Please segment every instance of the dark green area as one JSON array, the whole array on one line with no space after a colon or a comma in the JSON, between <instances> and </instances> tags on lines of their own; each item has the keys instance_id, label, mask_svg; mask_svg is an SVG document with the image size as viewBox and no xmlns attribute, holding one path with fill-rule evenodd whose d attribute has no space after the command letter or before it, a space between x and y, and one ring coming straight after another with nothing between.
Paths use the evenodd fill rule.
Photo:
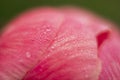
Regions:
<instances>
[{"instance_id":1,"label":"dark green area","mask_svg":"<svg viewBox=\"0 0 120 80\"><path fill-rule=\"evenodd\" d=\"M111 20L119 25L120 25L120 0L0 0L0 27L4 26L6 23L10 21L10 19L11 19L16 15L21 12L30 8L40 6L60 6L71 5L86 8L93 11L98 14L101 15L106 18Z\"/></svg>"}]
</instances>

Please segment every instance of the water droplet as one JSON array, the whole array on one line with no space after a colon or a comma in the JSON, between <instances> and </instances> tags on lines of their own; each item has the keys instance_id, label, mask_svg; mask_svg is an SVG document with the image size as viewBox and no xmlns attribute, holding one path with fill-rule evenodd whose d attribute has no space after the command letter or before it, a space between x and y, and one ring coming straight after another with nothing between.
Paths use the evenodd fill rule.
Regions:
<instances>
[{"instance_id":1,"label":"water droplet","mask_svg":"<svg viewBox=\"0 0 120 80\"><path fill-rule=\"evenodd\" d=\"M44 65L41 65L41 68L44 68Z\"/></svg>"},{"instance_id":2,"label":"water droplet","mask_svg":"<svg viewBox=\"0 0 120 80\"><path fill-rule=\"evenodd\" d=\"M25 35L26 35L30 34L27 32L22 33Z\"/></svg>"},{"instance_id":3,"label":"water droplet","mask_svg":"<svg viewBox=\"0 0 120 80\"><path fill-rule=\"evenodd\" d=\"M52 46L50 47L53 49L56 47Z\"/></svg>"},{"instance_id":4,"label":"water droplet","mask_svg":"<svg viewBox=\"0 0 120 80\"><path fill-rule=\"evenodd\" d=\"M85 50L81 49L80 52L83 53L84 51Z\"/></svg>"},{"instance_id":5,"label":"water droplet","mask_svg":"<svg viewBox=\"0 0 120 80\"><path fill-rule=\"evenodd\" d=\"M48 34L46 33L52 31L48 28L44 31L44 34Z\"/></svg>"},{"instance_id":6,"label":"water droplet","mask_svg":"<svg viewBox=\"0 0 120 80\"><path fill-rule=\"evenodd\" d=\"M86 78L90 77L86 74L85 77Z\"/></svg>"},{"instance_id":7,"label":"water droplet","mask_svg":"<svg viewBox=\"0 0 120 80\"><path fill-rule=\"evenodd\" d=\"M38 70L41 72L44 70L40 69Z\"/></svg>"},{"instance_id":8,"label":"water droplet","mask_svg":"<svg viewBox=\"0 0 120 80\"><path fill-rule=\"evenodd\" d=\"M49 28L45 30L48 32L51 31Z\"/></svg>"},{"instance_id":9,"label":"water droplet","mask_svg":"<svg viewBox=\"0 0 120 80\"><path fill-rule=\"evenodd\" d=\"M64 53L65 56L68 56L68 53Z\"/></svg>"},{"instance_id":10,"label":"water droplet","mask_svg":"<svg viewBox=\"0 0 120 80\"><path fill-rule=\"evenodd\" d=\"M19 62L23 62L22 58L21 60L20 58Z\"/></svg>"},{"instance_id":11,"label":"water droplet","mask_svg":"<svg viewBox=\"0 0 120 80\"><path fill-rule=\"evenodd\" d=\"M47 57L51 56L49 55L48 53Z\"/></svg>"},{"instance_id":12,"label":"water droplet","mask_svg":"<svg viewBox=\"0 0 120 80\"><path fill-rule=\"evenodd\" d=\"M48 33L46 32L45 30L44 34Z\"/></svg>"},{"instance_id":13,"label":"water droplet","mask_svg":"<svg viewBox=\"0 0 120 80\"><path fill-rule=\"evenodd\" d=\"M31 54L28 52L26 52L26 57L29 58L31 57Z\"/></svg>"}]
</instances>

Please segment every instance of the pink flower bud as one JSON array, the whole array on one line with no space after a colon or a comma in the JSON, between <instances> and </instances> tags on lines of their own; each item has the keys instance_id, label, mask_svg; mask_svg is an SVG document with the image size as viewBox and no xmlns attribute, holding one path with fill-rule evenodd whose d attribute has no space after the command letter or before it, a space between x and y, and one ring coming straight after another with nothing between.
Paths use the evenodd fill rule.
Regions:
<instances>
[{"instance_id":1,"label":"pink flower bud","mask_svg":"<svg viewBox=\"0 0 120 80\"><path fill-rule=\"evenodd\" d=\"M39 8L31 10L28 11L22 14L12 21L7 25L0 37L0 80L120 80L120 37L119 33L115 27L116 25L112 24L111 22L107 21L88 11L86 11L82 9L71 8L67 8L63 7L65 8Z\"/></svg>"}]
</instances>

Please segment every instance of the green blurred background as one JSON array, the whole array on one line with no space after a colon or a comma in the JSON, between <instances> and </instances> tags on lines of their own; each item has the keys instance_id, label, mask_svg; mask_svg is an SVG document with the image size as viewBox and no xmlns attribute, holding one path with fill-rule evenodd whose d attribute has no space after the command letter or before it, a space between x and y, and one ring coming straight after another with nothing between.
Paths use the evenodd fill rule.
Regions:
<instances>
[{"instance_id":1,"label":"green blurred background","mask_svg":"<svg viewBox=\"0 0 120 80\"><path fill-rule=\"evenodd\" d=\"M21 12L30 8L36 7L39 6L63 6L61 5L66 6L64 5L76 6L86 8L106 18L111 20L115 23L119 25L120 25L120 0L0 0L0 27L3 27L8 22L15 16Z\"/></svg>"}]
</instances>

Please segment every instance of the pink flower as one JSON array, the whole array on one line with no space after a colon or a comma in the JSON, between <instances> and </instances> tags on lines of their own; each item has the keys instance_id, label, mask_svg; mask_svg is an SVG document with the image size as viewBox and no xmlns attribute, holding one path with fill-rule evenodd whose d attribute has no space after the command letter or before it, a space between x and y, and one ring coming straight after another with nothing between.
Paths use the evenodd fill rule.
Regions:
<instances>
[{"instance_id":1,"label":"pink flower","mask_svg":"<svg viewBox=\"0 0 120 80\"><path fill-rule=\"evenodd\" d=\"M0 37L0 80L55 80L120 80L120 37L119 33L115 27L116 25L112 24L111 22L107 21L88 11L86 11L82 9L71 8L67 8L63 7L65 8L39 8L28 11L27 12L22 14L15 19L10 23L7 25Z\"/></svg>"}]
</instances>

